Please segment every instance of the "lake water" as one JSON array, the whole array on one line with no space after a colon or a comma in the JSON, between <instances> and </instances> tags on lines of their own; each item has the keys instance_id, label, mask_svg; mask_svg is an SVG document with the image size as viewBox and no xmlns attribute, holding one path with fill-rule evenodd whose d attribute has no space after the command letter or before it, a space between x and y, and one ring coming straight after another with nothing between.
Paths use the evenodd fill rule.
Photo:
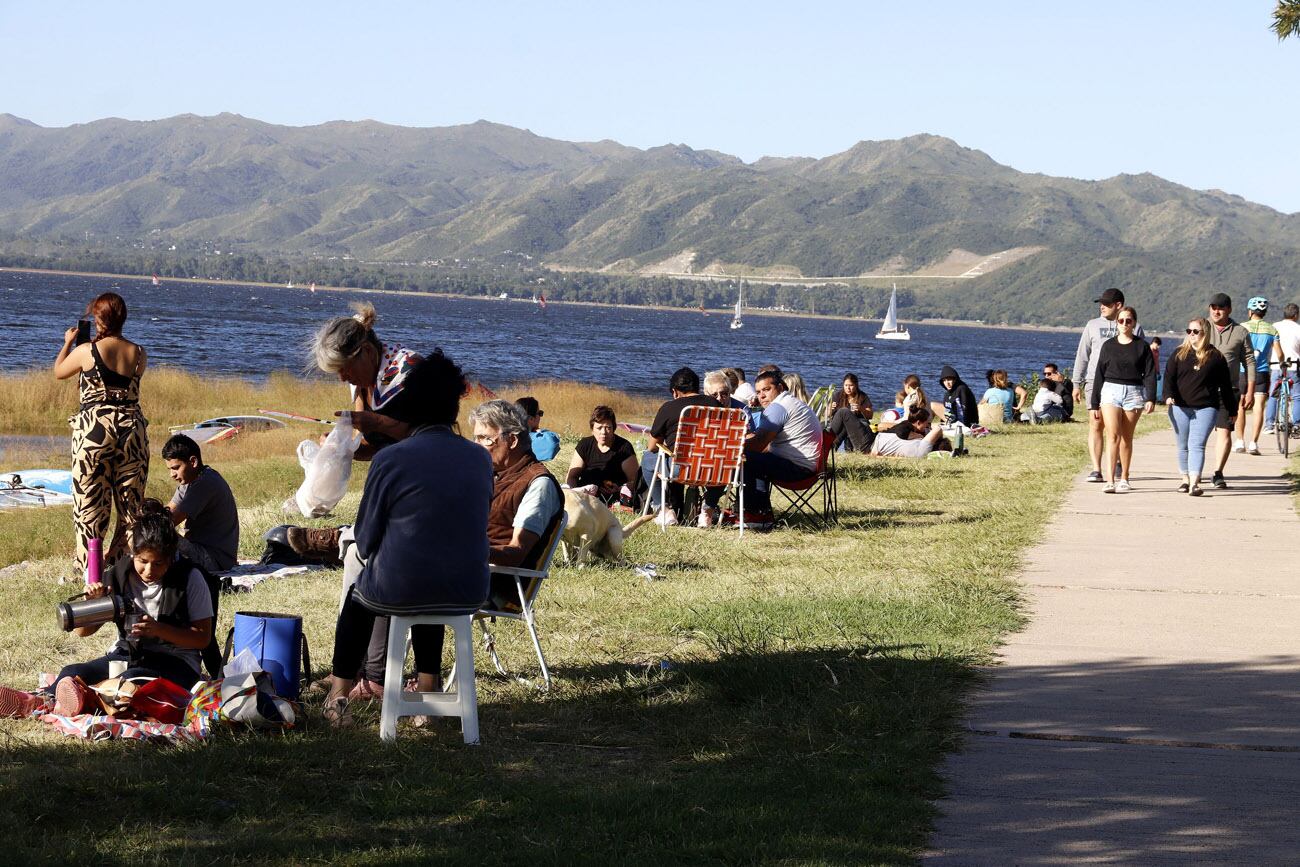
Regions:
<instances>
[{"instance_id":1,"label":"lake water","mask_svg":"<svg viewBox=\"0 0 1300 867\"><path fill-rule=\"evenodd\" d=\"M527 301L486 300L246 286L238 284L167 282L156 288L147 280L0 272L0 319L10 337L9 349L0 360L0 370L50 366L64 334L96 295L109 289L122 295L129 306L125 335L147 347L151 362L216 374L259 377L276 370L306 371L308 342L317 327L332 316L347 314L350 301L370 300L378 310L377 332L381 339L425 351L438 346L490 388L532 378L555 378L599 384L640 393L665 394L671 372L684 365L699 371L737 365L751 374L764 362L802 373L809 386L837 382L847 370L857 372L877 405L887 404L905 374L919 373L927 390L937 392L940 367L951 363L980 395L985 385L984 370L1005 367L1015 380L1050 360L1067 367L1072 361L1078 335L1060 332L909 324L911 342L874 341L878 323L775 315L748 315L743 330L729 330L730 313L597 307L552 302L544 309ZM1081 324L1096 308L1080 310Z\"/></svg>"}]
</instances>

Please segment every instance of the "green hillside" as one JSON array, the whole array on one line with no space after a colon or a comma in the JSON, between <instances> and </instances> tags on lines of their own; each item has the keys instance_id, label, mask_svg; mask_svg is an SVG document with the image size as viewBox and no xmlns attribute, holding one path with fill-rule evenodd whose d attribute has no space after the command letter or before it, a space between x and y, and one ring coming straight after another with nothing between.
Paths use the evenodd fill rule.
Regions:
<instances>
[{"instance_id":1,"label":"green hillside","mask_svg":"<svg viewBox=\"0 0 1300 867\"><path fill-rule=\"evenodd\" d=\"M610 142L570 143L487 122L447 128L413 129L368 122L335 122L312 127L283 127L227 114L140 122L109 119L54 130L0 114L0 238L54 244L71 240L152 249L215 247L282 258L347 255L390 263L526 255L530 263L607 274L719 274L842 279L868 274L936 277L909 283L903 314L1008 321L1077 321L1079 306L1107 284L1121 285L1145 302L1144 316L1171 323L1213 291L1277 294L1300 283L1300 219L1218 191L1195 191L1147 174L1085 181L1022 173L947 139L929 135L861 144L822 160L765 158L750 165L724 154L674 144L642 151ZM953 279L979 261L975 279ZM1006 260L984 259L1011 250Z\"/></svg>"}]
</instances>

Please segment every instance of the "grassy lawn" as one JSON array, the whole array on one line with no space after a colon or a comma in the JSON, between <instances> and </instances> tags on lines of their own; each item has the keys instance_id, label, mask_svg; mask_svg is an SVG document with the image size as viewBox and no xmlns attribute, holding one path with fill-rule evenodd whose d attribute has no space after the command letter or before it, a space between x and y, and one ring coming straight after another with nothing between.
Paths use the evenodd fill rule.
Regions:
<instances>
[{"instance_id":1,"label":"grassy lawn","mask_svg":"<svg viewBox=\"0 0 1300 867\"><path fill-rule=\"evenodd\" d=\"M9 830L8 861L353 863L478 862L506 863L647 862L911 863L924 844L940 784L937 762L955 744L962 697L1004 633L1017 626L1018 588L1009 578L1084 459L1082 426L1023 428L974 442L971 459L918 462L841 458L841 528L820 533L798 526L765 535L646 527L627 544L630 561L655 563L663 580L647 583L623 565L559 570L539 599L539 623L556 686L546 694L495 674L486 658L478 661L482 747L464 748L455 722L443 720L428 730L403 729L395 746L377 740L378 709L359 709L355 730L332 732L309 707L307 728L282 736L223 733L203 745L181 748L70 741L27 721L0 721L0 823ZM98 654L102 643L58 632L52 606L74 590L55 581L70 568L70 515L63 509L0 514L0 564L28 561L0 580L0 683L29 688L38 673ZM240 502L244 554L257 556L265 528L290 520L278 510L302 477L291 451L307 427L209 449L208 459L229 479ZM220 635L238 608L302 613L320 677L327 669L340 581L335 571L263 584L250 594L223 599ZM569 447L585 427L586 409L610 396L550 383L533 389ZM154 426L266 405L255 392L169 412L159 405ZM332 407L340 386L273 380L297 410L319 415ZM504 661L529 676L537 667L522 629L499 627ZM51 432L58 415L33 401L27 411L34 432ZM650 407L621 396L619 417L647 420ZM337 517L350 519L365 475L360 471ZM159 462L150 488L166 496L171 487ZM0 464L1 471L39 458L23 454ZM567 467L567 449L552 468Z\"/></svg>"}]
</instances>

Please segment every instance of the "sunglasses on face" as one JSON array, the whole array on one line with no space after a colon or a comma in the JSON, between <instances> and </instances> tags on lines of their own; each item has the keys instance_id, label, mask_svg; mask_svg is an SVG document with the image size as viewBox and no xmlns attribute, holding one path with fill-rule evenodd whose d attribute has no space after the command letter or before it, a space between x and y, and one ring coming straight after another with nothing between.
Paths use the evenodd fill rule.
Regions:
<instances>
[{"instance_id":1,"label":"sunglasses on face","mask_svg":"<svg viewBox=\"0 0 1300 867\"><path fill-rule=\"evenodd\" d=\"M1198 328L1195 329L1189 328L1185 330L1187 335L1198 335L1202 333L1202 330Z\"/></svg>"},{"instance_id":2,"label":"sunglasses on face","mask_svg":"<svg viewBox=\"0 0 1300 867\"><path fill-rule=\"evenodd\" d=\"M1216 310L1221 311L1230 309L1231 308L1220 306L1214 305L1210 305L1210 310Z\"/></svg>"},{"instance_id":3,"label":"sunglasses on face","mask_svg":"<svg viewBox=\"0 0 1300 867\"><path fill-rule=\"evenodd\" d=\"M1117 320L1119 324L1136 324L1136 319L1130 318L1121 318Z\"/></svg>"}]
</instances>

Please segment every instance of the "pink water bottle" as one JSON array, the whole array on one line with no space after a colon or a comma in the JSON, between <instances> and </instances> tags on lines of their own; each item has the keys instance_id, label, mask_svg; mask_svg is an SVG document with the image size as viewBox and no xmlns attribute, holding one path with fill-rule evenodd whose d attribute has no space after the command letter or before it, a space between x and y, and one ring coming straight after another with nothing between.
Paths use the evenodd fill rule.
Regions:
<instances>
[{"instance_id":1,"label":"pink water bottle","mask_svg":"<svg viewBox=\"0 0 1300 867\"><path fill-rule=\"evenodd\" d=\"M87 585L96 585L101 582L102 540L98 538L90 538L88 542L88 550L85 581Z\"/></svg>"}]
</instances>

